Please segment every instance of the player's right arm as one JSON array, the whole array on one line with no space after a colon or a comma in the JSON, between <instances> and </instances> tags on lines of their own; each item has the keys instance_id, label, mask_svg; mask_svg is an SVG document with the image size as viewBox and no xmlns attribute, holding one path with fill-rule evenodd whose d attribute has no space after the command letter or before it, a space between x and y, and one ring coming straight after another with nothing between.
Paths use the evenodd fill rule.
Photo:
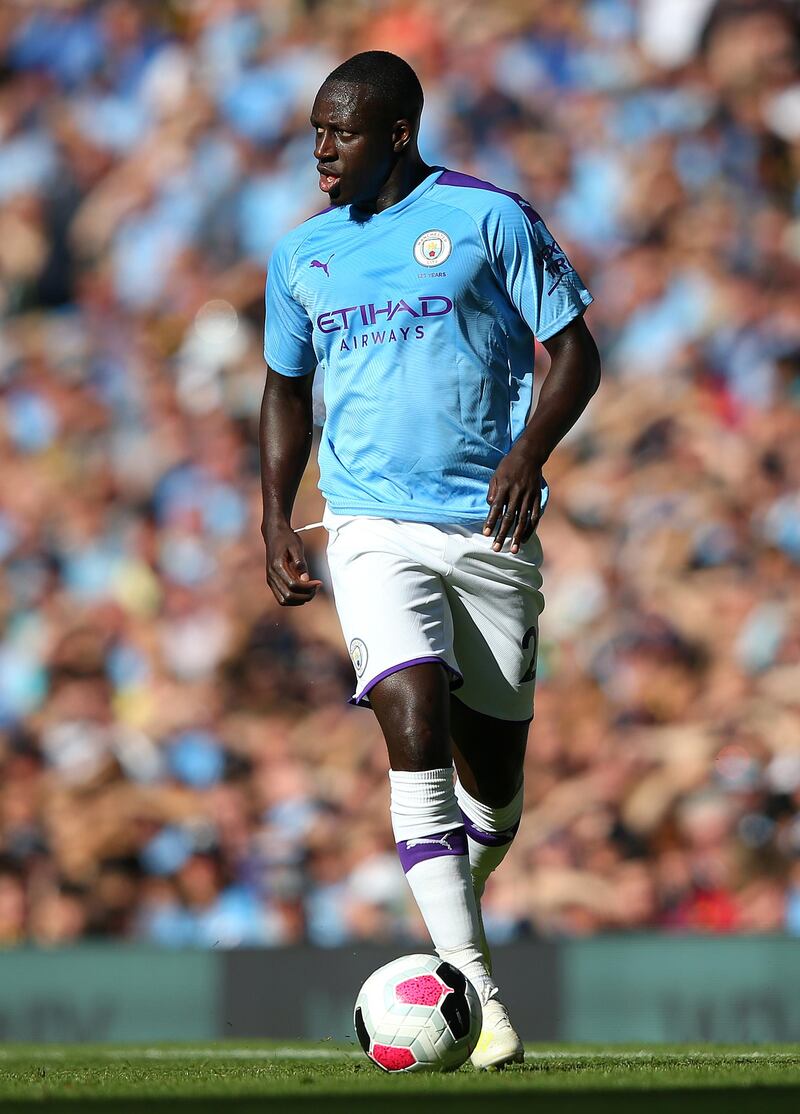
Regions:
<instances>
[{"instance_id":1,"label":"player's right arm","mask_svg":"<svg viewBox=\"0 0 800 1114\"><path fill-rule=\"evenodd\" d=\"M290 526L293 504L309 456L313 432L312 409L313 373L300 377L290 377L280 374L268 366L266 383L262 402L259 429L263 511L262 532L267 551L266 566L268 584L279 603L285 606L296 606L312 600L321 582L310 578L306 563L302 541Z\"/></svg>"},{"instance_id":2,"label":"player's right arm","mask_svg":"<svg viewBox=\"0 0 800 1114\"><path fill-rule=\"evenodd\" d=\"M311 324L305 311L292 295L291 258L283 241L276 248L269 265L266 294L265 357L268 366L259 425L259 440L263 507L262 534L266 547L267 582L278 602L285 606L302 605L313 598L322 582L310 579L301 539L290 527L295 497L310 453L313 432L312 401L313 374L316 362L311 341Z\"/></svg>"}]
</instances>

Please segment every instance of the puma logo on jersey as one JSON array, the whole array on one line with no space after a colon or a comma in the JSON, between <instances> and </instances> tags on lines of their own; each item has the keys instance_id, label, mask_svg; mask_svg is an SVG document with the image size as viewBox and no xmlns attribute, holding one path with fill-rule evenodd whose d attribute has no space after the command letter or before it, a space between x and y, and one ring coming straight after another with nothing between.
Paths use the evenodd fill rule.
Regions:
<instances>
[{"instance_id":1,"label":"puma logo on jersey","mask_svg":"<svg viewBox=\"0 0 800 1114\"><path fill-rule=\"evenodd\" d=\"M318 268L324 271L327 277L330 277L328 267L332 258L334 257L335 253L332 253L329 257L327 261L323 262L314 258L310 263L310 268Z\"/></svg>"}]
</instances>

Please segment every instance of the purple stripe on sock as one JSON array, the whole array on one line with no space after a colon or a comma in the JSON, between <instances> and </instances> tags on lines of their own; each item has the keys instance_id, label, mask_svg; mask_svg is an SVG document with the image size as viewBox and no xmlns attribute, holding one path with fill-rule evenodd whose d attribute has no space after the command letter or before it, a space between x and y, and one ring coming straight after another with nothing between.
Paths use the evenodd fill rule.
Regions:
<instances>
[{"instance_id":1,"label":"purple stripe on sock","mask_svg":"<svg viewBox=\"0 0 800 1114\"><path fill-rule=\"evenodd\" d=\"M500 188L488 182L463 173L446 170L437 178L437 185L447 185L457 187L473 188L501 194L512 198L521 207L532 224L536 223L541 220L540 216L520 194Z\"/></svg>"},{"instance_id":2,"label":"purple stripe on sock","mask_svg":"<svg viewBox=\"0 0 800 1114\"><path fill-rule=\"evenodd\" d=\"M458 827L445 832L424 837L398 842L396 846L403 870L406 874L416 863L443 856L462 856L467 854L467 841L464 827Z\"/></svg>"},{"instance_id":3,"label":"purple stripe on sock","mask_svg":"<svg viewBox=\"0 0 800 1114\"><path fill-rule=\"evenodd\" d=\"M488 847L496 847L503 846L513 841L520 824L519 820L511 827L502 831L490 832L479 827L460 809L467 835L475 842Z\"/></svg>"},{"instance_id":4,"label":"purple stripe on sock","mask_svg":"<svg viewBox=\"0 0 800 1114\"><path fill-rule=\"evenodd\" d=\"M463 676L454 669L438 655L429 655L398 663L388 668L370 680L361 693L353 696L348 702L357 706L370 707L367 697L369 693L379 682L397 672L414 665L429 663L441 663L451 676L451 691L460 687L463 683Z\"/></svg>"}]
</instances>

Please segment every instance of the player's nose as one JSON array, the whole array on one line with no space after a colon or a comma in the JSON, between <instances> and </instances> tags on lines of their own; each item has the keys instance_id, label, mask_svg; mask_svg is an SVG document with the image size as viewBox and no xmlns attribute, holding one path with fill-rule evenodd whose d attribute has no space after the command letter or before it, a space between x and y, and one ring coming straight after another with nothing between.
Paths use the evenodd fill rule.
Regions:
<instances>
[{"instance_id":1,"label":"player's nose","mask_svg":"<svg viewBox=\"0 0 800 1114\"><path fill-rule=\"evenodd\" d=\"M314 151L314 156L319 160L335 159L337 154L332 132L328 129L320 129L317 134Z\"/></svg>"}]
</instances>

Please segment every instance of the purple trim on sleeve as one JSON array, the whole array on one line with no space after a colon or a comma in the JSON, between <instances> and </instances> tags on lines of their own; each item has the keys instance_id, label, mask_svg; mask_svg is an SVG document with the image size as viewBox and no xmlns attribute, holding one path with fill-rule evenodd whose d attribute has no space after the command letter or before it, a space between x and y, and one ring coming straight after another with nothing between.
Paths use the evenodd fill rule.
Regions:
<instances>
[{"instance_id":1,"label":"purple trim on sleeve","mask_svg":"<svg viewBox=\"0 0 800 1114\"><path fill-rule=\"evenodd\" d=\"M367 697L369 693L380 681L393 674L411 666L428 663L440 663L451 675L451 691L463 686L463 676L446 662L438 655L430 655L404 661L391 666L370 680L360 694L357 693L347 701L355 706L370 707Z\"/></svg>"},{"instance_id":2,"label":"purple trim on sleeve","mask_svg":"<svg viewBox=\"0 0 800 1114\"><path fill-rule=\"evenodd\" d=\"M501 194L510 198L518 204L533 225L541 220L540 216L522 196L514 192L503 189L478 178L458 172L444 170L437 180L437 184L448 186L472 188Z\"/></svg>"},{"instance_id":3,"label":"purple trim on sleeve","mask_svg":"<svg viewBox=\"0 0 800 1114\"><path fill-rule=\"evenodd\" d=\"M476 843L489 847L498 847L506 845L512 842L520 825L519 820L511 827L502 831L490 832L479 827L460 809L467 835Z\"/></svg>"},{"instance_id":4,"label":"purple trim on sleeve","mask_svg":"<svg viewBox=\"0 0 800 1114\"><path fill-rule=\"evenodd\" d=\"M459 826L444 832L423 837L398 842L396 845L401 864L405 873L418 863L442 856L467 856L467 841L465 829Z\"/></svg>"}]
</instances>

